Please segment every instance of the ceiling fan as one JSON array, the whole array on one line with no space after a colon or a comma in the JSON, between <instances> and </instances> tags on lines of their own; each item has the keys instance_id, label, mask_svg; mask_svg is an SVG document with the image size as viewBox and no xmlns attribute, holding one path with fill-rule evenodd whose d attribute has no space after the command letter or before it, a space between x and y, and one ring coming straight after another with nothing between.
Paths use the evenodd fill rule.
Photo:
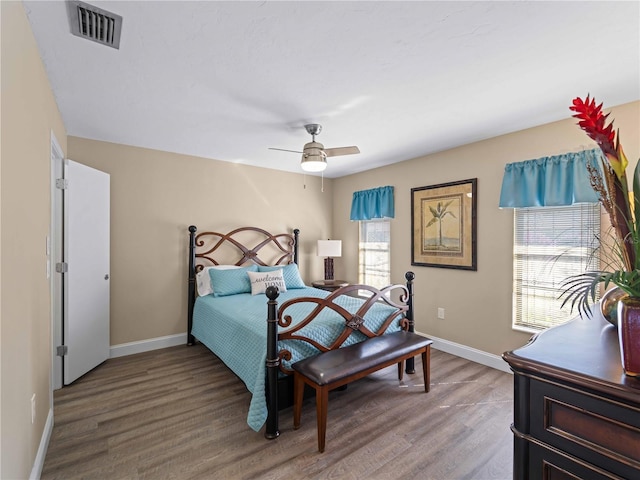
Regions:
<instances>
[{"instance_id":1,"label":"ceiling fan","mask_svg":"<svg viewBox=\"0 0 640 480\"><path fill-rule=\"evenodd\" d=\"M302 154L301 163L301 168L306 171L311 172L319 172L324 171L327 165L326 158L328 157L361 153L359 147L355 146L331 148L324 148L323 144L315 141L315 136L319 134L322 130L321 124L307 124L303 126L312 137L312 141L304 145L302 152L298 151L276 148L268 148L274 150L284 151Z\"/></svg>"}]
</instances>

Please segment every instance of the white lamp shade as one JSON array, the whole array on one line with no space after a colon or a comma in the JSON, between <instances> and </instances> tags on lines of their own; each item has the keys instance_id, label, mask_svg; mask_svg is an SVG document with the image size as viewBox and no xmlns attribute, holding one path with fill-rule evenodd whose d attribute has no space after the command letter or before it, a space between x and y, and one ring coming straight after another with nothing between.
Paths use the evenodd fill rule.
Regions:
<instances>
[{"instance_id":1,"label":"white lamp shade","mask_svg":"<svg viewBox=\"0 0 640 480\"><path fill-rule=\"evenodd\" d=\"M341 257L341 240L318 240L317 245L318 252L318 256L325 257Z\"/></svg>"}]
</instances>

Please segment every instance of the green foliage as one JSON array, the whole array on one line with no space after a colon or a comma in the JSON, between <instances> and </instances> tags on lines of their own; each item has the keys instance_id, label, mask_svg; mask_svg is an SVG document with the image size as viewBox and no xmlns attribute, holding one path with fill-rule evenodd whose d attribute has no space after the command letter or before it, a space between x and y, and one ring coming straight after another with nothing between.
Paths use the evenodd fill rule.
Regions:
<instances>
[{"instance_id":1,"label":"green foliage","mask_svg":"<svg viewBox=\"0 0 640 480\"><path fill-rule=\"evenodd\" d=\"M611 284L615 284L630 296L640 297L640 271L636 270L631 271L617 270L612 272L600 271L592 271L569 277L565 281L562 285L563 291L561 295L565 297L562 307L569 302L572 310L576 307L581 317L591 317L591 312L590 303L595 303L596 293L600 283L604 284L605 289Z\"/></svg>"}]
</instances>

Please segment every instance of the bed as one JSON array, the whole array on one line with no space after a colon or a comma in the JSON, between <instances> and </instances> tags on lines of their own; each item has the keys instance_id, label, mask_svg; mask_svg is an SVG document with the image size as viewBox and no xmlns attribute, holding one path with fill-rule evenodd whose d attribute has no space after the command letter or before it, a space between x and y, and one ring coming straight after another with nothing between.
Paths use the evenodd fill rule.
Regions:
<instances>
[{"instance_id":1,"label":"bed","mask_svg":"<svg viewBox=\"0 0 640 480\"><path fill-rule=\"evenodd\" d=\"M197 227L192 225L189 229L188 332L188 344L202 343L227 365L245 384L252 395L247 420L249 427L258 432L265 425L265 436L270 439L278 437L278 409L290 405L292 397L291 364L306 357L361 341L373 336L404 330L413 331L412 287L413 272L406 272L407 285L393 285L380 290L364 285L348 285L332 292L309 287L303 282L298 269L299 229L289 233L272 234L258 227L241 227L227 233L208 231L197 233ZM412 359L406 363L406 373L414 373L414 363Z\"/></svg>"}]
</instances>

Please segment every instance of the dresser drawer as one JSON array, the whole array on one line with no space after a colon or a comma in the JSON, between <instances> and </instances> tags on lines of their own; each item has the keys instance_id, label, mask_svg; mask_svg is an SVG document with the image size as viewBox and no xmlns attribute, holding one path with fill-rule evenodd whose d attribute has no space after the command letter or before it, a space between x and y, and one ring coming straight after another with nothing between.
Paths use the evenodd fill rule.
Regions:
<instances>
[{"instance_id":1,"label":"dresser drawer","mask_svg":"<svg viewBox=\"0 0 640 480\"><path fill-rule=\"evenodd\" d=\"M529 443L529 465L528 480L629 480L635 477L622 477L602 469L584 461L569 456L555 450L533 443Z\"/></svg>"},{"instance_id":2,"label":"dresser drawer","mask_svg":"<svg viewBox=\"0 0 640 480\"><path fill-rule=\"evenodd\" d=\"M584 391L579 391L569 386L539 379L531 379L530 390L530 434L549 446L554 447L580 459L603 466L606 470L626 478L640 478L640 409Z\"/></svg>"}]
</instances>

